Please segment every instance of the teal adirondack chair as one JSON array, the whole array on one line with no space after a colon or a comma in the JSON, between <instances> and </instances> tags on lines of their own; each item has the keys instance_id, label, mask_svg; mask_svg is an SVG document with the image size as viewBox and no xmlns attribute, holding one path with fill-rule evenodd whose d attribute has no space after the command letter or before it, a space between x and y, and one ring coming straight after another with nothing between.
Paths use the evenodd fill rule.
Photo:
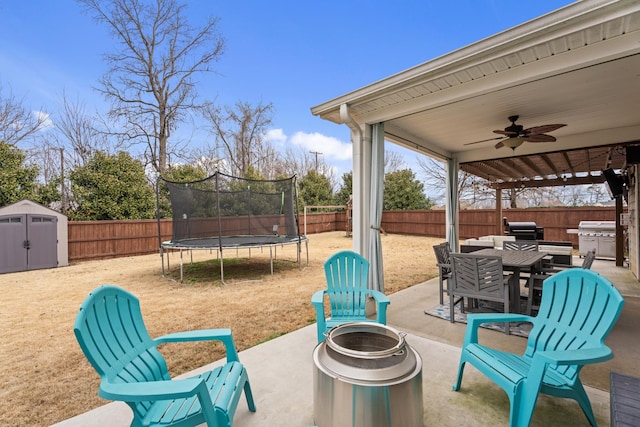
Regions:
<instances>
[{"instance_id":1,"label":"teal adirondack chair","mask_svg":"<svg viewBox=\"0 0 640 427\"><path fill-rule=\"evenodd\" d=\"M326 333L332 328L343 323L351 322L374 321L366 317L366 299L370 296L375 300L377 309L376 323L386 324L386 310L390 300L381 292L367 288L369 268L369 262L357 253L347 250L336 253L324 262L324 266L327 285L327 289L315 292L312 297L312 303L316 309L317 331L318 342L322 342L325 338ZM330 317L325 319L324 301L326 295L328 296L331 312Z\"/></svg>"},{"instance_id":2,"label":"teal adirondack chair","mask_svg":"<svg viewBox=\"0 0 640 427\"><path fill-rule=\"evenodd\" d=\"M504 390L510 399L510 426L524 427L529 425L539 393L576 400L592 426L597 426L591 404L578 376L583 365L602 362L613 358L612 350L603 343L620 315L624 302L623 297L608 280L593 271L582 269L571 269L556 274L545 280L543 286L542 301L537 317L517 314L469 314L456 383L452 386L455 392L460 389L465 363L470 363ZM522 356L486 347L478 343L478 327L484 322L529 322L533 324L525 352Z\"/></svg>"},{"instance_id":3,"label":"teal adirondack chair","mask_svg":"<svg viewBox=\"0 0 640 427\"><path fill-rule=\"evenodd\" d=\"M126 402L133 411L132 427L155 426L194 426L204 423L210 427L231 426L238 402L244 389L249 411L256 412L246 369L240 364L230 329L212 329L169 334L155 339L150 337L143 321L138 298L126 291L115 286L105 285L94 290L83 303L75 321L74 332L82 350L101 378L99 394L102 398ZM187 379L171 380L165 360L156 347L161 343L194 341L219 340L226 346L226 365Z\"/></svg>"}]
</instances>

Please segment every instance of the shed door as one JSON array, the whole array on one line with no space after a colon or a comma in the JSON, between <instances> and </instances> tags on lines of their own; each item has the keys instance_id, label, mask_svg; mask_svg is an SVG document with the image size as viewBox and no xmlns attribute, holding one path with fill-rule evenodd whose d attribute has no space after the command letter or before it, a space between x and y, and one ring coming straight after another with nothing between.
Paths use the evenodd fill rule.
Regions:
<instances>
[{"instance_id":1,"label":"shed door","mask_svg":"<svg viewBox=\"0 0 640 427\"><path fill-rule=\"evenodd\" d=\"M23 247L27 239L27 226L26 215L9 215L7 216L0 216L0 273L23 271L27 269L27 250Z\"/></svg>"},{"instance_id":2,"label":"shed door","mask_svg":"<svg viewBox=\"0 0 640 427\"><path fill-rule=\"evenodd\" d=\"M27 268L30 270L57 267L57 219L55 216L35 215L27 215L27 238L28 242L27 261Z\"/></svg>"},{"instance_id":3,"label":"shed door","mask_svg":"<svg viewBox=\"0 0 640 427\"><path fill-rule=\"evenodd\" d=\"M18 214L12 215L0 216L0 273L4 273L55 267L57 266L57 220L56 216Z\"/></svg>"}]
</instances>

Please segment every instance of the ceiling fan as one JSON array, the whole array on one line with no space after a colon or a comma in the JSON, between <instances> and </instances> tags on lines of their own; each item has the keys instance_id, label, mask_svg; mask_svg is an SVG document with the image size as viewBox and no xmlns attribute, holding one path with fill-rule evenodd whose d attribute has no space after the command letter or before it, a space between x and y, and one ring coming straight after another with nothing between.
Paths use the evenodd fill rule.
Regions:
<instances>
[{"instance_id":1,"label":"ceiling fan","mask_svg":"<svg viewBox=\"0 0 640 427\"><path fill-rule=\"evenodd\" d=\"M544 142L555 142L556 138L545 133L554 131L567 125L563 124L552 124L539 126L523 129L523 126L515 123L520 116L514 115L507 118L512 124L503 130L494 130L493 132L503 136L468 143L464 145L470 145L500 139L500 140L495 146L496 149L506 146L514 150L524 142L531 142L535 143Z\"/></svg>"}]
</instances>

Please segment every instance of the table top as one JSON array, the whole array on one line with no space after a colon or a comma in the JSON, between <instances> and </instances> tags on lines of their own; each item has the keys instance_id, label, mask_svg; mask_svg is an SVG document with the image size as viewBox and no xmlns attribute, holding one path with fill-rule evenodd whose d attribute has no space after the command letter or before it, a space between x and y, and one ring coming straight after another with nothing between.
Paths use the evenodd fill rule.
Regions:
<instances>
[{"instance_id":1,"label":"table top","mask_svg":"<svg viewBox=\"0 0 640 427\"><path fill-rule=\"evenodd\" d=\"M488 249L483 249L478 251L472 252L472 254L491 256L500 256L502 259L503 266L508 267L530 267L542 260L547 254L546 252L534 251L510 250Z\"/></svg>"}]
</instances>

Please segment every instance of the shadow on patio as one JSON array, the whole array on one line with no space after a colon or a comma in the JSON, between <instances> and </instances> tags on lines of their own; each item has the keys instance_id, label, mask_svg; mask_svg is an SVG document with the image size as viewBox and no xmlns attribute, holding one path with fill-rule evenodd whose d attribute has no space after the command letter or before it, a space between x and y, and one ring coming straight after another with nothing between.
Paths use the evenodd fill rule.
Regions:
<instances>
[{"instance_id":1,"label":"shadow on patio","mask_svg":"<svg viewBox=\"0 0 640 427\"><path fill-rule=\"evenodd\" d=\"M418 351L423 361L424 426L490 426L508 425L509 403L506 394L472 367L467 366L461 391L456 393L450 389L455 377L465 325L456 324L424 314L425 309L438 304L438 287L437 278L390 295L388 325L409 333L406 342ZM257 407L257 413L250 413L242 397L233 422L236 427L273 426L309 426L313 424L312 352L316 344L315 324L241 352L240 359L248 370ZM609 371L615 371L640 377L640 368L635 359L640 350L640 345L636 337L636 328L640 321L640 284L627 269L616 267L612 261L597 260L592 268L611 280L625 297L626 302L621 317L607 340L615 355L612 361L585 367L582 371L581 377L587 389L599 426L609 426ZM532 426L580 426L588 424L577 403L571 400L554 398L541 395L533 415ZM54 425L58 427L128 426L131 420L130 411L124 403L109 403L99 408ZM523 350L527 339L490 330L480 330L480 339L500 348L516 351Z\"/></svg>"}]
</instances>

